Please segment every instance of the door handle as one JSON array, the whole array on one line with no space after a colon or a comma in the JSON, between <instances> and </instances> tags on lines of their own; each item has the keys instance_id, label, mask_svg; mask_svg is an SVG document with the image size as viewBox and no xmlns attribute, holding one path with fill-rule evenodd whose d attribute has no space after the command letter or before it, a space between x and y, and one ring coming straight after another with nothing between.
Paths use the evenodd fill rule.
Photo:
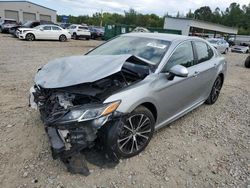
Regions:
<instances>
[{"instance_id":1,"label":"door handle","mask_svg":"<svg viewBox=\"0 0 250 188\"><path fill-rule=\"evenodd\" d=\"M200 73L199 71L195 71L193 75L193 77L197 77Z\"/></svg>"}]
</instances>

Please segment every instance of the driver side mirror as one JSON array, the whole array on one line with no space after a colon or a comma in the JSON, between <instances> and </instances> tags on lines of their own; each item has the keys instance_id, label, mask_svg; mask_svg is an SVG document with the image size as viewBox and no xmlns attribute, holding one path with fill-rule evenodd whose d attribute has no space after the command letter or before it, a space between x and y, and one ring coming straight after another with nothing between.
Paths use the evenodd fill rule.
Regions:
<instances>
[{"instance_id":1,"label":"driver side mirror","mask_svg":"<svg viewBox=\"0 0 250 188\"><path fill-rule=\"evenodd\" d=\"M186 77L188 76L188 72L187 68L181 65L176 65L172 67L171 67L169 71L169 74L167 78L169 80L173 80L175 76L182 77Z\"/></svg>"}]
</instances>

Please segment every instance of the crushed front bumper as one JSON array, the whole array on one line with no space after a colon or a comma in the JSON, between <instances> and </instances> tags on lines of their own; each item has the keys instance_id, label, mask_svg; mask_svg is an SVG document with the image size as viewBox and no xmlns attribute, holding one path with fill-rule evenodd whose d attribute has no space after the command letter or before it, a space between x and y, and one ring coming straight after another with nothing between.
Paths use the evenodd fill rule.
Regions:
<instances>
[{"instance_id":1,"label":"crushed front bumper","mask_svg":"<svg viewBox=\"0 0 250 188\"><path fill-rule=\"evenodd\" d=\"M69 172L74 173L79 173L85 175L89 175L89 171L85 162L80 154L81 150L92 148L96 143L96 141L99 135L98 132L103 127L108 127L112 122L112 124L121 118L124 114L117 112L106 116L105 116L90 120L80 122L76 120L70 121L62 121L62 118L57 118L57 115L53 120L53 118L48 121L44 121L45 125L45 129L48 135L51 147L52 155L53 159L58 159L58 158L62 160L66 166ZM35 109L39 109L39 105L35 102L35 98L33 93L35 93L35 89L33 87L30 89L29 106ZM103 145L98 148L104 148L104 142Z\"/></svg>"}]
</instances>

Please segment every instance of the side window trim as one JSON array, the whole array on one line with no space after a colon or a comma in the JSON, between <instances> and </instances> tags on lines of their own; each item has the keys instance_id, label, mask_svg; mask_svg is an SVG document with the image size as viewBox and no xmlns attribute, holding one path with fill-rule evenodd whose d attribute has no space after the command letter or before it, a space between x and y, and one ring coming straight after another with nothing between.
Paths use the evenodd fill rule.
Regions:
<instances>
[{"instance_id":1,"label":"side window trim","mask_svg":"<svg viewBox=\"0 0 250 188\"><path fill-rule=\"evenodd\" d=\"M194 64L191 66L194 66L198 64L198 55L195 43L195 41L191 41L193 50L194 58Z\"/></svg>"}]
</instances>

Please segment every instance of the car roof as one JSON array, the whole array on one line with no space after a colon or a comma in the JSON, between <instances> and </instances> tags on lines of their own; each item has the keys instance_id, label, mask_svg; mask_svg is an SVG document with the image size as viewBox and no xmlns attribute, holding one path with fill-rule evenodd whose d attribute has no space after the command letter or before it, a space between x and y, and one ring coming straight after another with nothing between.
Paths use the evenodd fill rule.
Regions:
<instances>
[{"instance_id":1,"label":"car roof","mask_svg":"<svg viewBox=\"0 0 250 188\"><path fill-rule=\"evenodd\" d=\"M52 24L41 24L43 25L38 25L42 27L47 26L53 26L60 27L60 26Z\"/></svg>"},{"instance_id":2,"label":"car roof","mask_svg":"<svg viewBox=\"0 0 250 188\"><path fill-rule=\"evenodd\" d=\"M4 20L3 21L7 20L12 21L17 21L15 19L3 18L0 19L0 20Z\"/></svg>"},{"instance_id":3,"label":"car roof","mask_svg":"<svg viewBox=\"0 0 250 188\"><path fill-rule=\"evenodd\" d=\"M222 40L219 38L208 38L208 40Z\"/></svg>"},{"instance_id":4,"label":"car roof","mask_svg":"<svg viewBox=\"0 0 250 188\"><path fill-rule=\"evenodd\" d=\"M197 37L195 37L180 35L173 34L159 33L141 33L143 32L138 33L134 32L135 33L128 33L121 35L123 36L127 36L142 37L156 39L169 41L171 42L181 40L196 39L198 39L203 40Z\"/></svg>"}]
</instances>

